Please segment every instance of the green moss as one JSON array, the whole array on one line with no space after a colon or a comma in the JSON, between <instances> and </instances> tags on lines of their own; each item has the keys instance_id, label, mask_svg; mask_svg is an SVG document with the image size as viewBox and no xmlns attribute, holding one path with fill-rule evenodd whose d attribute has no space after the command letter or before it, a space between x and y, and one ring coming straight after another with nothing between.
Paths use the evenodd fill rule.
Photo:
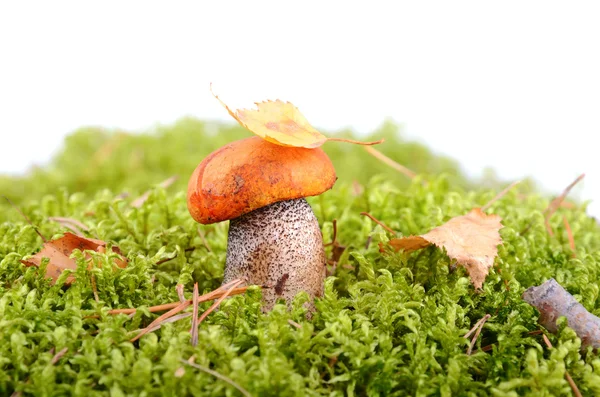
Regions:
<instances>
[{"instance_id":1,"label":"green moss","mask_svg":"<svg viewBox=\"0 0 600 397\"><path fill-rule=\"evenodd\" d=\"M80 131L68 139L64 150L49 166L23 178L3 178L0 190L17 202L45 237L57 236L66 230L48 218L61 215L82 221L90 228L89 235L118 245L130 261L123 270L111 266L113 254L95 254L89 271L81 253L75 253L78 264L74 286L63 286L67 273L53 286L35 268L24 268L19 259L40 249L42 241L15 210L2 203L0 231L0 395L8 395L15 390L34 395L240 395L231 385L180 362L194 354L196 362L231 378L255 396L365 395L510 396L570 395L570 388L563 375L567 369L584 395L600 394L600 360L595 352L579 353L580 340L564 323L559 334L550 337L555 349L547 350L536 334L538 312L520 299L524 289L553 276L593 313L600 314L599 288L600 264L600 228L585 212L584 206L560 210L550 219L556 236L548 236L541 216L549 198L511 192L489 210L505 219L499 256L481 292L475 292L463 268L455 268L441 251L432 247L409 255L379 251L379 243L390 239L383 229L359 214L366 210L403 235L422 233L491 199L497 191L476 189L468 184L453 161L437 157L419 145L402 141L390 125L372 136L388 138L380 150L423 175L411 182L374 159L358 146L326 144L340 177L333 190L309 200L321 224L325 241L332 238L332 221L337 218L339 243L347 246L311 321L305 320L301 294L290 313L280 304L269 315L260 312L260 291L256 289L227 301L200 326L198 347L190 346L189 319L169 324L133 343L128 342L134 332L157 317L143 308L177 300L175 285L183 282L188 297L195 281L204 293L219 286L222 277L227 239L227 223L199 227L188 214L185 201L185 184L195 165L212 149L246 135L236 127L208 135L205 124L187 119L170 128L162 128L150 135L115 134L99 130ZM139 210L128 205L138 194L175 173L181 176L179 182L166 190L155 188ZM491 314L471 356L464 354L469 343L463 336L484 314ZM573 258L562 222L565 215L576 237L577 257ZM133 317L106 315L108 308L142 307ZM95 276L100 302L95 301L91 286L91 274ZM69 349L54 365L50 360L63 348ZM354 179L365 185L362 193L355 190ZM301 329L290 324L289 319L301 324ZM197 230L205 234L206 246ZM126 190L130 197L118 196ZM520 234L531 223L528 233Z\"/></svg>"}]
</instances>

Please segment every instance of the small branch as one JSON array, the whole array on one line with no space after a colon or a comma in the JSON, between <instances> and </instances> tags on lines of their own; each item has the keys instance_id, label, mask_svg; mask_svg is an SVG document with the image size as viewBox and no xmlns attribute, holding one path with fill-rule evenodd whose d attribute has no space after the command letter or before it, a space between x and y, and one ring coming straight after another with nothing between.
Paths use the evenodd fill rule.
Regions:
<instances>
[{"instance_id":1,"label":"small branch","mask_svg":"<svg viewBox=\"0 0 600 397\"><path fill-rule=\"evenodd\" d=\"M391 233L391 234L396 235L396 232L392 229L387 226L382 222L370 214L366 212L361 212L360 215L366 216L381 226L386 230Z\"/></svg>"},{"instance_id":2,"label":"small branch","mask_svg":"<svg viewBox=\"0 0 600 397\"><path fill-rule=\"evenodd\" d=\"M211 375L227 383L235 388L246 397L252 397L252 395L245 389L237 383L228 377L206 367L181 359L179 360L185 364L193 367Z\"/></svg>"},{"instance_id":3,"label":"small branch","mask_svg":"<svg viewBox=\"0 0 600 397\"><path fill-rule=\"evenodd\" d=\"M480 209L484 212L488 209L497 201L503 197L505 195L513 188L521 182L520 180L512 183L504 189L493 198Z\"/></svg>"},{"instance_id":4,"label":"small branch","mask_svg":"<svg viewBox=\"0 0 600 397\"><path fill-rule=\"evenodd\" d=\"M369 147L365 147L365 150L378 159L389 166L395 169L409 178L412 179L417 175L415 172L400 164L385 155L379 151L373 148Z\"/></svg>"}]
</instances>

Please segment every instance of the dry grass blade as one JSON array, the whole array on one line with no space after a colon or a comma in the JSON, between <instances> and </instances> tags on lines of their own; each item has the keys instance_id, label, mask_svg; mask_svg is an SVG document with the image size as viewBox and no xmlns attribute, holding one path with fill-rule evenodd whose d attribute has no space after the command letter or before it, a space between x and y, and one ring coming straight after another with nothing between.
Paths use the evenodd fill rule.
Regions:
<instances>
[{"instance_id":1,"label":"dry grass blade","mask_svg":"<svg viewBox=\"0 0 600 397\"><path fill-rule=\"evenodd\" d=\"M379 151L369 146L365 146L365 150L373 156L389 166L395 169L406 176L412 179L417 175L415 172L400 164L385 155Z\"/></svg>"},{"instance_id":2,"label":"dry grass blade","mask_svg":"<svg viewBox=\"0 0 600 397\"><path fill-rule=\"evenodd\" d=\"M198 284L195 282L193 290L193 296L192 300L193 310L191 326L190 335L191 333L191 343L193 347L197 346L198 340L198 304L199 306L198 300L199 296L198 291Z\"/></svg>"},{"instance_id":3,"label":"dry grass blade","mask_svg":"<svg viewBox=\"0 0 600 397\"><path fill-rule=\"evenodd\" d=\"M471 341L469 348L468 348L466 353L467 355L471 355L474 346L482 330L485 323L491 316L490 314L486 314L478 323L479 323L479 325Z\"/></svg>"},{"instance_id":4,"label":"dry grass blade","mask_svg":"<svg viewBox=\"0 0 600 397\"><path fill-rule=\"evenodd\" d=\"M246 281L243 279L237 279L237 280L233 285L232 284L230 289L226 290L224 294L214 302L212 306L203 313L198 320L198 325L212 312L216 309L225 298L230 295L230 292L234 289L240 284L244 283Z\"/></svg>"},{"instance_id":5,"label":"dry grass blade","mask_svg":"<svg viewBox=\"0 0 600 397\"><path fill-rule=\"evenodd\" d=\"M522 182L520 180L512 183L504 189L493 198L480 209L483 211L485 211L491 207L494 203L500 199L505 195L513 188L520 183Z\"/></svg>"},{"instance_id":6,"label":"dry grass blade","mask_svg":"<svg viewBox=\"0 0 600 397\"><path fill-rule=\"evenodd\" d=\"M360 215L366 216L382 227L389 232L394 235L396 235L396 232L392 229L390 228L382 222L370 214L366 212L361 212Z\"/></svg>"},{"instance_id":7,"label":"dry grass blade","mask_svg":"<svg viewBox=\"0 0 600 397\"><path fill-rule=\"evenodd\" d=\"M565 378L569 384L572 390L574 395L577 397L582 397L582 395L574 381L566 369L565 370ZM542 337L548 349L552 349L553 347L550 341L546 335L542 333Z\"/></svg>"},{"instance_id":8,"label":"dry grass blade","mask_svg":"<svg viewBox=\"0 0 600 397\"><path fill-rule=\"evenodd\" d=\"M237 383L228 377L206 367L181 359L179 360L185 364L193 367L211 375L227 383L237 389L243 395L247 397L252 397L252 395L245 389Z\"/></svg>"}]
</instances>

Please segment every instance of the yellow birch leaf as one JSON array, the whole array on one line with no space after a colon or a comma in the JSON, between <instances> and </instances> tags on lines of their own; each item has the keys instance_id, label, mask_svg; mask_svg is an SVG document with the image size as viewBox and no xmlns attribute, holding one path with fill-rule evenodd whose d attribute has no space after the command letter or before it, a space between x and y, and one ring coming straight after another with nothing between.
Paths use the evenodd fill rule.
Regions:
<instances>
[{"instance_id":1,"label":"yellow birch leaf","mask_svg":"<svg viewBox=\"0 0 600 397\"><path fill-rule=\"evenodd\" d=\"M269 142L283 146L310 148L319 147L329 140L346 142L363 145L374 145L384 141L362 142L340 138L328 138L313 127L292 103L279 100L260 102L255 103L258 109L245 109L231 110L217 95L213 95L236 121L245 128Z\"/></svg>"}]
</instances>

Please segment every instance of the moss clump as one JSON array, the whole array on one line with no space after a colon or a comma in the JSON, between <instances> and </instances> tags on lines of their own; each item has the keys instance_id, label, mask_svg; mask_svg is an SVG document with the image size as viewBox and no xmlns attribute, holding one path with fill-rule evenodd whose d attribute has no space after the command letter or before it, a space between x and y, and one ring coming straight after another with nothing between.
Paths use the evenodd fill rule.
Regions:
<instances>
[{"instance_id":1,"label":"moss clump","mask_svg":"<svg viewBox=\"0 0 600 397\"><path fill-rule=\"evenodd\" d=\"M550 219L556 235L551 238L544 228L542 212L548 203L548 198L511 192L489 210L504 218L499 256L480 293L475 292L462 268L454 269L445 254L431 247L409 255L379 252L378 243L386 243L391 236L358 213L366 210L403 235L419 234L490 200L496 191L470 189L453 162L433 157L426 149L418 148L429 161L412 163L403 143L391 138L381 149L410 167L435 177L420 176L410 184L358 148L328 145L341 178L331 192L309 199L327 242L332 238L332 221L337 218L339 243L347 246L311 321L305 319L302 304L306 296L299 295L291 313L281 304L268 314L261 313L259 289L228 300L200 326L198 347L191 347L188 319L169 324L131 344L133 331L150 323L156 316L143 308L177 300L175 285L183 282L188 297L195 281L204 293L217 287L222 279L227 239L226 223L199 227L187 213L184 188L186 179L202 156L217 146L238 137L237 129L209 136L194 129L202 124L188 120L149 136L109 135L101 131L76 133L53 164L19 181L26 191L19 192L14 179L6 178L3 187L47 238L66 231L48 217L65 216L83 221L90 229L89 235L117 244L130 260L126 269L113 268L110 254L95 254L91 271L79 252L76 281L69 289L63 286L67 273L53 286L34 268L24 268L19 259L40 249L42 241L11 207L2 207L0 230L0 395L8 395L16 390L26 395L241 395L230 384L180 363L194 354L195 361L232 379L256 396L365 395L482 395L511 396L570 395L570 388L563 375L567 369L584 395L600 395L600 358L590 350L580 354L580 340L564 323L559 334L550 337L555 349L548 351L536 334L538 312L520 299L523 290L553 276L591 312L600 315L599 287L600 259L600 229L582 206L561 210ZM131 198L172 174L181 174L180 183L168 189L154 189L141 209L130 207ZM462 336L486 313L491 315L470 357L465 352L469 342ZM565 215L574 233L577 255L574 259L561 221ZM141 307L134 317L105 314L109 308ZM101 155L103 145L119 136L121 141ZM100 302L93 298L90 274L94 274ZM107 156L96 168L90 167L96 156ZM354 177L364 184L362 192L353 185ZM68 349L56 363L51 362L56 353ZM524 236L519 232L532 222L532 226ZM125 190L133 194L129 197L118 196Z\"/></svg>"}]
</instances>

